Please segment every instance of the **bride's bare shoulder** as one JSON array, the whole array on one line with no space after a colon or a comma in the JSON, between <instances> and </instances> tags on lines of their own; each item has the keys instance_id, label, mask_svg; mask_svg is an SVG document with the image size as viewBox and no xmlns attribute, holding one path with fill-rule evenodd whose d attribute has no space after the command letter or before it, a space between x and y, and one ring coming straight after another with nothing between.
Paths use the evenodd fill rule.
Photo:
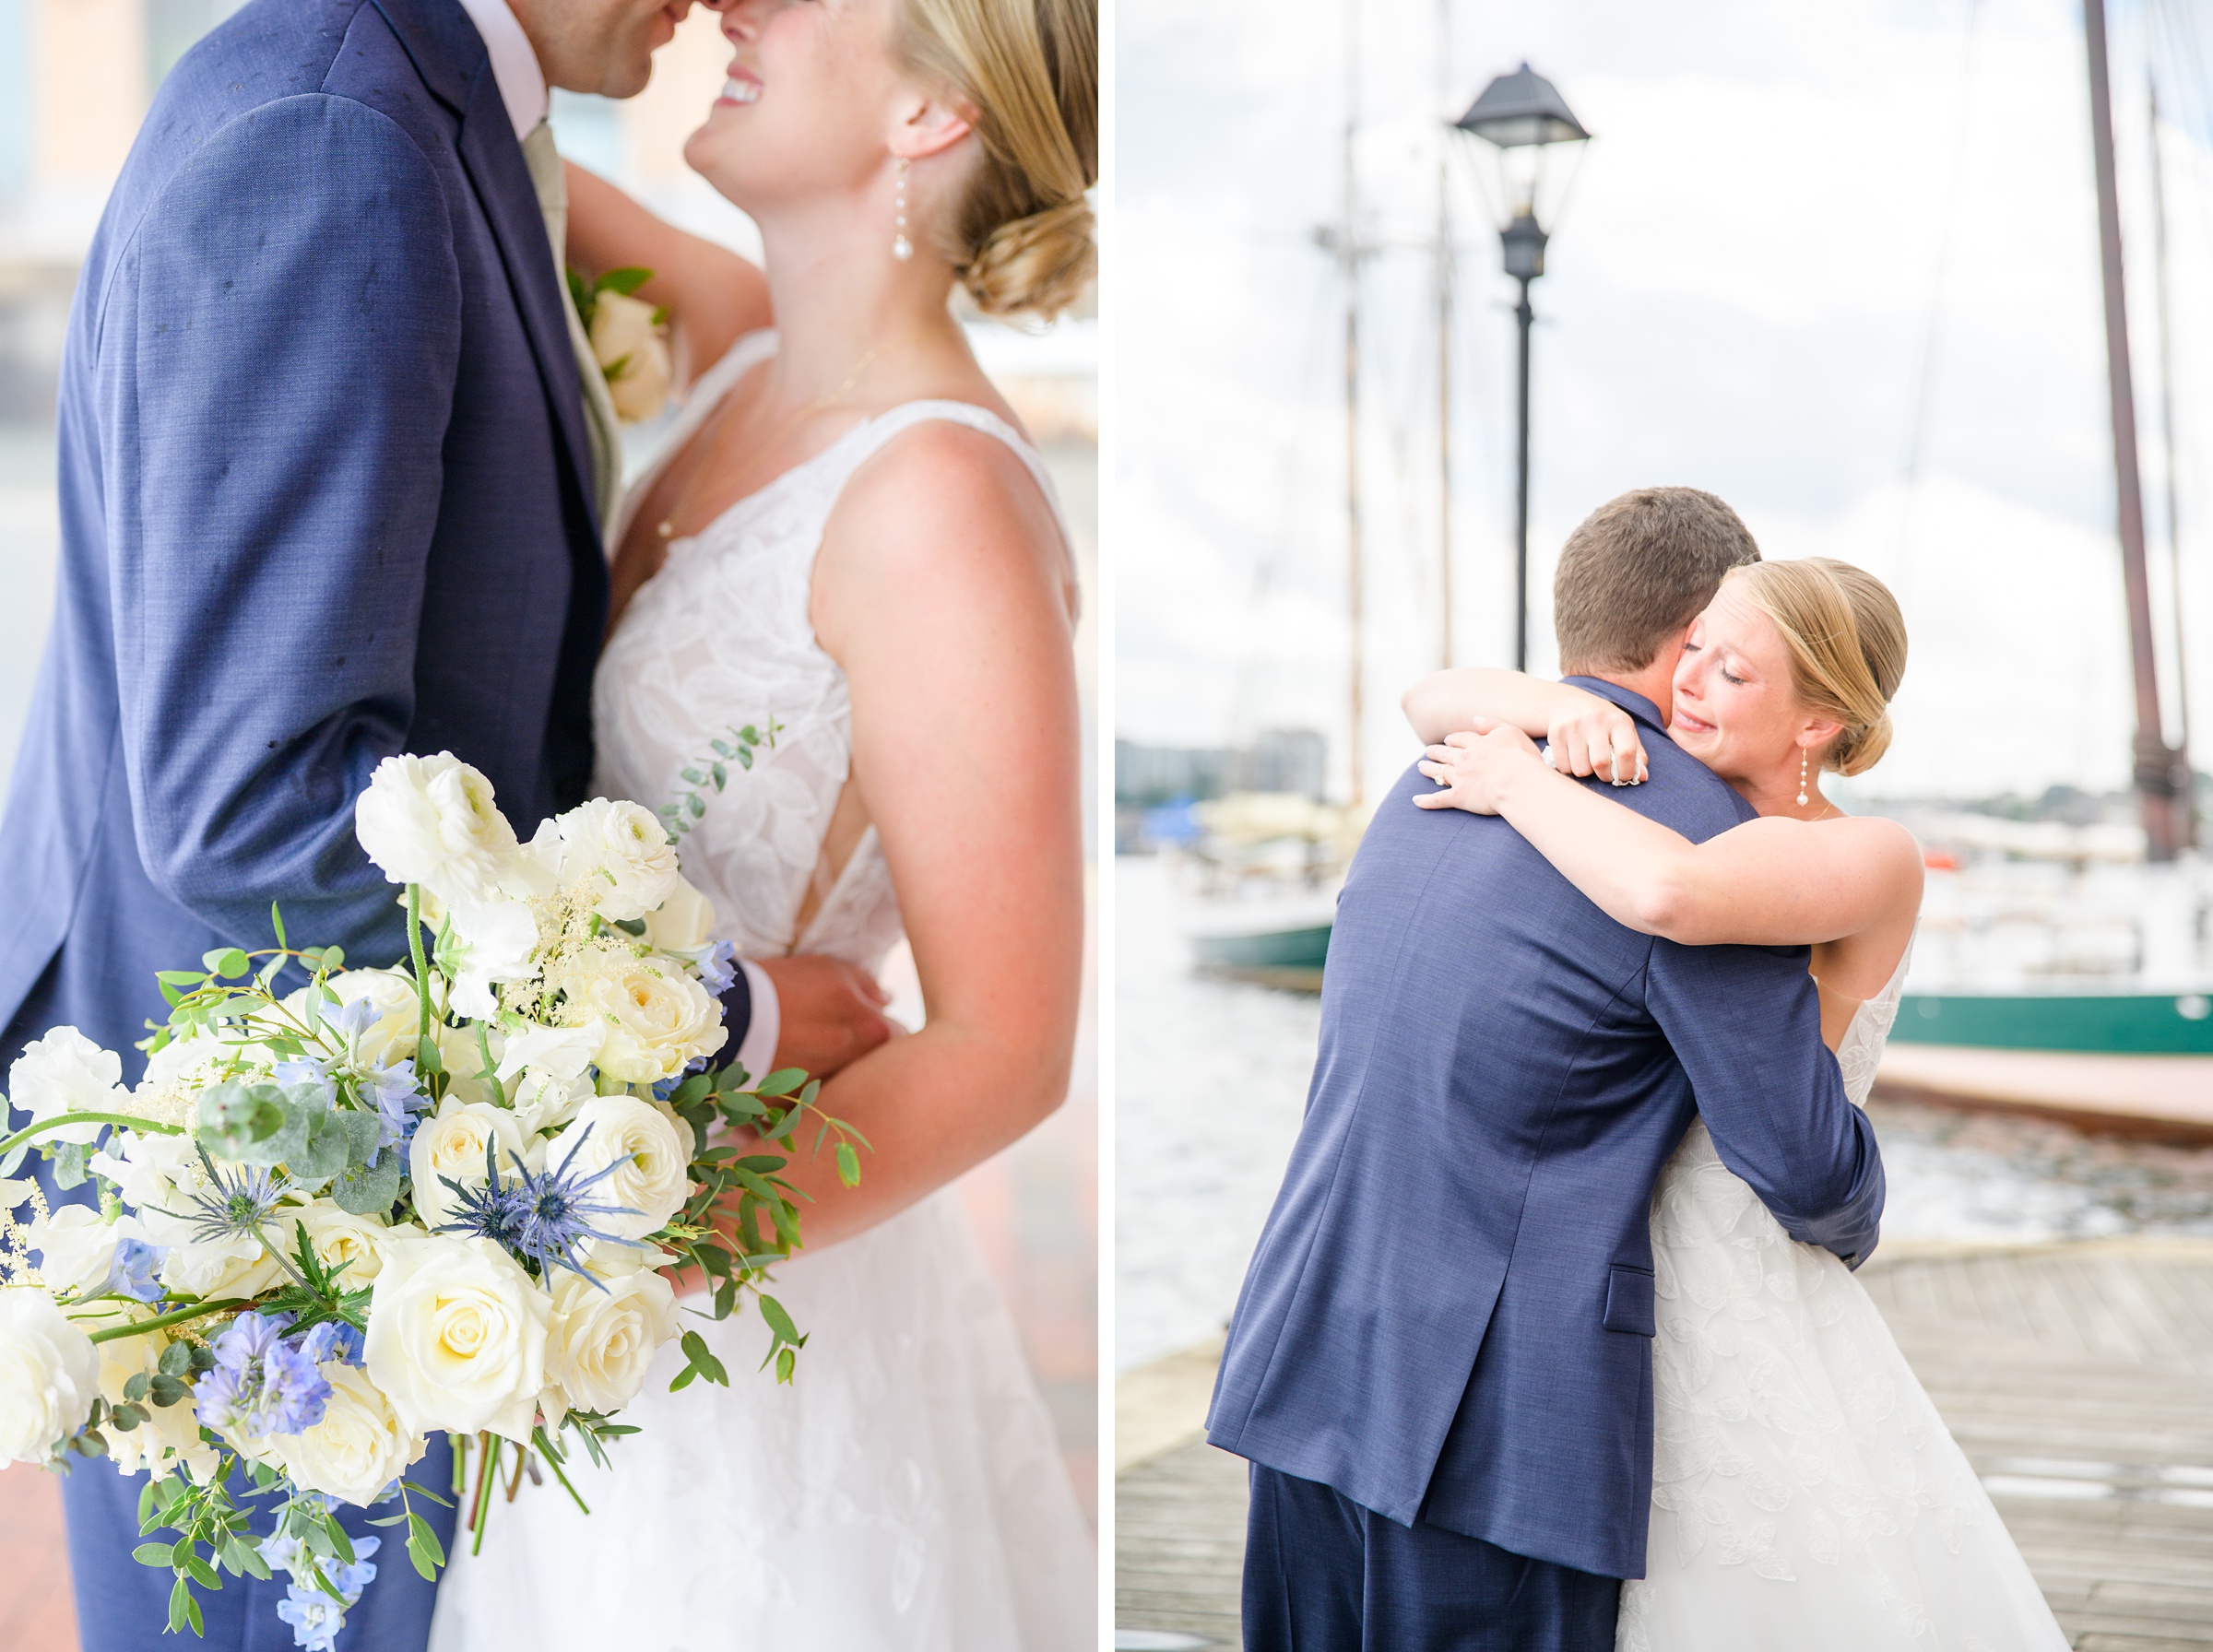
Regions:
<instances>
[{"instance_id":1,"label":"bride's bare shoulder","mask_svg":"<svg viewBox=\"0 0 2213 1652\"><path fill-rule=\"evenodd\" d=\"M961 596L995 602L1030 600L1041 590L1065 600L1068 556L1053 505L1021 453L997 433L952 419L929 419L900 431L854 471L826 525L815 597L826 644L842 608Z\"/></svg>"}]
</instances>

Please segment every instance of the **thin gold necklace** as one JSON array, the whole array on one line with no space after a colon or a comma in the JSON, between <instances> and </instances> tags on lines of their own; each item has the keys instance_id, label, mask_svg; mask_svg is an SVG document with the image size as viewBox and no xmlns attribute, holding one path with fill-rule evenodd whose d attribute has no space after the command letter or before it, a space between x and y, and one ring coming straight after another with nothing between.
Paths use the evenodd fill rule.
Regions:
<instances>
[{"instance_id":1,"label":"thin gold necklace","mask_svg":"<svg viewBox=\"0 0 2213 1652\"><path fill-rule=\"evenodd\" d=\"M904 347L894 345L887 349L870 348L843 383L826 395L807 403L774 426L759 444L759 451L768 452L800 421L838 403L854 389L870 367L884 354ZM700 477L705 472L730 407L727 398L712 417L700 446L700 454L692 466L673 505L656 525L657 537L665 543L674 537L674 523L689 506Z\"/></svg>"}]
</instances>

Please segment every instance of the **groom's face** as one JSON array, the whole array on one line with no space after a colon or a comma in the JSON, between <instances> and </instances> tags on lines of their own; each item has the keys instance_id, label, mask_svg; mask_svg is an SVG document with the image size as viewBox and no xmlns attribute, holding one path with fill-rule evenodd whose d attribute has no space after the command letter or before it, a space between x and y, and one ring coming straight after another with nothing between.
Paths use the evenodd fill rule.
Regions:
<instances>
[{"instance_id":1,"label":"groom's face","mask_svg":"<svg viewBox=\"0 0 2213 1652\"><path fill-rule=\"evenodd\" d=\"M650 78L653 53L669 41L692 5L692 0L512 0L513 9L531 42L550 84L565 89L626 100L643 90Z\"/></svg>"}]
</instances>

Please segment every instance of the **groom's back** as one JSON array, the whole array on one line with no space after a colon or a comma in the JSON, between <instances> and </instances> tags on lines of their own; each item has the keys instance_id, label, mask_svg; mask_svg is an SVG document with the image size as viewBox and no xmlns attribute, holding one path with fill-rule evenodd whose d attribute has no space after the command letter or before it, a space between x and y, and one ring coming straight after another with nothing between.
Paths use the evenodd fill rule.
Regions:
<instances>
[{"instance_id":1,"label":"groom's back","mask_svg":"<svg viewBox=\"0 0 2213 1652\"><path fill-rule=\"evenodd\" d=\"M1648 1457L1653 1291L1646 1209L1656 1174L1694 1115L1689 1081L1643 998L1652 941L1601 914L1500 819L1414 807L1430 784L1410 769L1378 808L1340 899L1324 988L1321 1041L1304 1128L1240 1301L1210 1425L1213 1443L1297 1477L1322 1481L1394 1519L1428 1521L1583 1570L1635 1575L1641 1559L1641 1521L1634 1549L1541 1481L1580 1482L1594 1509L1611 1506ZM1698 841L1748 818L1746 806L1644 717L1639 731L1652 761L1647 785L1609 795ZM1534 1406L1546 1421L1504 1446L1541 1459L1516 1466L1489 1461L1453 1489L1456 1410L1483 1390L1506 1415ZM1648 702L1609 686L1610 696L1646 713Z\"/></svg>"}]
</instances>

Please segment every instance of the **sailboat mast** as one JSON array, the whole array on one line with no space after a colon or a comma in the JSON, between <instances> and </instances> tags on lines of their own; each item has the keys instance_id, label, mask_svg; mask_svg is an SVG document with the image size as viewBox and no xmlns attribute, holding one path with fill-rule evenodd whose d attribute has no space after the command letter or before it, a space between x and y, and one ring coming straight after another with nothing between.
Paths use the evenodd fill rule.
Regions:
<instances>
[{"instance_id":1,"label":"sailboat mast","mask_svg":"<svg viewBox=\"0 0 2213 1652\"><path fill-rule=\"evenodd\" d=\"M1344 397L1349 647L1350 771L1349 804L1356 808L1364 799L1364 581L1360 499L1359 385L1360 353L1359 302L1360 248L1358 239L1355 141L1359 112L1359 0L1346 0L1346 104L1343 140L1343 209L1341 248L1344 275Z\"/></svg>"},{"instance_id":2,"label":"sailboat mast","mask_svg":"<svg viewBox=\"0 0 2213 1652\"><path fill-rule=\"evenodd\" d=\"M2174 678L2178 708L2178 744L2172 758L2183 786L2177 826L2180 844L2187 848L2196 840L2195 799L2189 752L2189 697L2187 680L2187 643L2179 513L2178 454L2175 431L2169 258L2160 126L2156 78L2148 71L2147 83L2154 210L2156 283L2161 367L2162 439L2166 461L2164 474L2173 618Z\"/></svg>"},{"instance_id":3,"label":"sailboat mast","mask_svg":"<svg viewBox=\"0 0 2213 1652\"><path fill-rule=\"evenodd\" d=\"M1436 271L1438 305L1438 550L1439 560L1440 668L1450 668L1454 662L1454 613L1452 515L1451 356L1454 264L1449 195L1450 126L1438 132ZM1451 58L1450 0L1438 0L1438 43L1440 105L1448 95Z\"/></svg>"},{"instance_id":4,"label":"sailboat mast","mask_svg":"<svg viewBox=\"0 0 2213 1652\"><path fill-rule=\"evenodd\" d=\"M2112 117L2104 0L2083 0L2106 330L2118 521L2129 623L2136 718L2134 774L2150 861L2168 862L2175 857L2179 841L2172 754L2164 744L2149 598L2140 473L2127 328Z\"/></svg>"}]
</instances>

